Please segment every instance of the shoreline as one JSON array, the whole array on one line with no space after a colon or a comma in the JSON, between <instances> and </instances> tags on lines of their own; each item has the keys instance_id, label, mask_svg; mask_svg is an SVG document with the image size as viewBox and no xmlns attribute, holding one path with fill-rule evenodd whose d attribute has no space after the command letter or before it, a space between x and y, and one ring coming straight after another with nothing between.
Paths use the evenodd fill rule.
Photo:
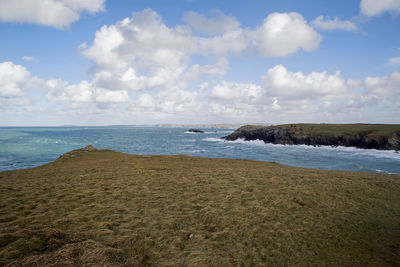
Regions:
<instances>
[{"instance_id":1,"label":"shoreline","mask_svg":"<svg viewBox=\"0 0 400 267\"><path fill-rule=\"evenodd\" d=\"M232 141L242 138L247 141L254 140L260 140L269 143L287 145L295 144L296 145L302 145L320 146L324 145L331 146L338 146L353 147L365 149L390 150L400 151L400 124L391 125L385 124L284 124L282 125L266 126L250 125L246 125L239 128L231 134L223 137L225 140Z\"/></svg>"},{"instance_id":2,"label":"shoreline","mask_svg":"<svg viewBox=\"0 0 400 267\"><path fill-rule=\"evenodd\" d=\"M372 171L331 169L314 168L292 165L285 164L273 161L268 161L240 158L213 157L209 157L195 156L188 154L132 154L110 149L100 149L94 148L91 144L89 146L73 150L60 155L52 161L35 166L24 168L18 169L4 170L0 170L0 174L5 172L9 172L29 170L42 167L56 162L67 155L79 151L84 150L88 147L92 147L95 149L94 151L112 152L119 153L130 156L142 157L146 158L157 157L187 157L196 159L223 160L233 160L246 161L264 163L269 163L281 165L282 167L306 169L308 170L323 171L361 173L379 174L394 175L400 175L400 173L393 173L380 170ZM351 149L358 150L366 152L370 151L380 153L390 153L399 154L399 161L400 159L400 155L398 151L397 151L355 148L356 147L345 147L337 146L339 147L325 146L315 146L300 144L292 145L294 144L281 144L265 143L260 140L247 140L240 139L232 141L225 140L221 138L221 140L207 140L213 142L227 142L247 144L253 144L256 146L273 146L290 147L290 146L302 148L315 149L334 149L332 150L339 149L338 150L342 149L345 151Z\"/></svg>"},{"instance_id":3,"label":"shoreline","mask_svg":"<svg viewBox=\"0 0 400 267\"><path fill-rule=\"evenodd\" d=\"M256 160L252 159L240 158L214 157L208 157L196 156L188 154L132 154L110 149L99 149L95 148L91 145L83 148L79 148L65 153L58 156L54 160L35 166L20 169L0 170L0 173L34 169L54 163L59 159L75 151L85 150L88 147L93 147L97 151L107 151L119 153L127 155L147 158L152 157L180 157L178 156L190 157L199 159L234 160L241 160L258 162L263 163L269 163L278 164L284 167L305 169L323 171L336 171L343 172L366 173L396 175L400 175L400 173L394 173L381 170L369 171L355 170L328 169L305 167L298 165L293 165L285 164L273 161ZM316 146L300 144L280 144L266 143L261 140L249 140L239 139L231 141L220 138L204 138L204 140L211 142L237 143L258 146L272 146L285 148L288 147L314 149L335 150L347 152L354 152L350 150L365 152L372 152L385 154L388 153L392 153L399 157L387 157L387 158L400 160L400 152L393 150L389 150L367 149L352 147L336 146L338 147L328 146ZM383 158L386 158L384 155Z\"/></svg>"}]
</instances>

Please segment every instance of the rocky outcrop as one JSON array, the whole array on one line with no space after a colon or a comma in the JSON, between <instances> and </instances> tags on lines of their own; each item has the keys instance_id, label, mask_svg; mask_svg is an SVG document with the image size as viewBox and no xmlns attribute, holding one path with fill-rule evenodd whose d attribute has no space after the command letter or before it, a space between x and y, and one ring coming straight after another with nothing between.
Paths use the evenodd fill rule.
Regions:
<instances>
[{"instance_id":1,"label":"rocky outcrop","mask_svg":"<svg viewBox=\"0 0 400 267\"><path fill-rule=\"evenodd\" d=\"M257 126L247 125L242 127L241 127L231 134L222 138L228 141L232 141L237 139L252 140L261 140L266 143L294 145L301 144L316 146L326 145L331 146L339 146L354 147L368 149L391 150L400 150L400 132L396 132L392 133L388 136L371 135L371 132L365 131L361 131L355 134L349 134L340 132L329 134L324 134L308 133L302 130L301 127L297 127L295 131L293 125L281 126Z\"/></svg>"},{"instance_id":2,"label":"rocky outcrop","mask_svg":"<svg viewBox=\"0 0 400 267\"><path fill-rule=\"evenodd\" d=\"M204 131L197 129L189 129L188 132L197 133L204 133Z\"/></svg>"}]
</instances>

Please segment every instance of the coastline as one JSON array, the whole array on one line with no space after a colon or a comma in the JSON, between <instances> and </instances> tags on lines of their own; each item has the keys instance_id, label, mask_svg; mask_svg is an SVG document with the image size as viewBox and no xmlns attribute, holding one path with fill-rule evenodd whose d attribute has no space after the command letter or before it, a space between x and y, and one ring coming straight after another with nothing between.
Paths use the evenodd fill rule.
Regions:
<instances>
[{"instance_id":1,"label":"coastline","mask_svg":"<svg viewBox=\"0 0 400 267\"><path fill-rule=\"evenodd\" d=\"M181 154L204 157L217 158L240 158L264 161L274 161L285 165L319 169L329 169L373 172L377 170L382 170L388 173L400 173L399 159L383 156L391 152L378 152L363 150L330 149L296 146L275 146L265 145L255 146L253 142L245 143L211 142L210 138L219 138L228 134L232 131L203 128L205 134L195 133L188 134L185 128L149 128L98 128L94 129L79 128L75 129L65 128L32 129L2 130L0 138L0 170L4 170L28 168L41 165L55 160L59 155L91 143L97 147L118 150L129 154L150 155L176 155ZM390 155L396 156L397 154L391 153Z\"/></svg>"},{"instance_id":2,"label":"coastline","mask_svg":"<svg viewBox=\"0 0 400 267\"><path fill-rule=\"evenodd\" d=\"M261 140L267 143L290 145L302 145L300 144L315 146L338 146L353 147L365 149L392 150L400 151L400 125L376 124L284 124L282 125L268 126L246 125L239 128L231 134L222 138L228 141L233 141L239 139L243 139L248 141L253 140Z\"/></svg>"}]
</instances>

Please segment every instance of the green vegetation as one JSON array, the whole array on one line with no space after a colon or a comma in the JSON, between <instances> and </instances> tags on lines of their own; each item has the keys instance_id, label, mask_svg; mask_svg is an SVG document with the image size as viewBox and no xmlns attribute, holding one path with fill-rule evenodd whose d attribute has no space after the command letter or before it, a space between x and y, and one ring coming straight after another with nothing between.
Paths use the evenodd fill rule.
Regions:
<instances>
[{"instance_id":1,"label":"green vegetation","mask_svg":"<svg viewBox=\"0 0 400 267\"><path fill-rule=\"evenodd\" d=\"M279 164L244 160L212 159L183 156L138 156L103 150L86 149L68 153L54 162L37 168L0 173L0 265L21 266L133 266L153 265L162 266L243 266L259 265L284 266L300 265L305 266L381 266L400 265L400 175L313 170L283 166Z\"/></svg>"},{"instance_id":2,"label":"green vegetation","mask_svg":"<svg viewBox=\"0 0 400 267\"><path fill-rule=\"evenodd\" d=\"M282 125L278 125L278 127L286 128L290 129L292 133L299 134L310 134L327 136L343 134L351 135L355 135L361 133L366 133L366 136L374 137L381 136L389 138L393 134L396 132L400 132L400 124L286 124Z\"/></svg>"}]
</instances>

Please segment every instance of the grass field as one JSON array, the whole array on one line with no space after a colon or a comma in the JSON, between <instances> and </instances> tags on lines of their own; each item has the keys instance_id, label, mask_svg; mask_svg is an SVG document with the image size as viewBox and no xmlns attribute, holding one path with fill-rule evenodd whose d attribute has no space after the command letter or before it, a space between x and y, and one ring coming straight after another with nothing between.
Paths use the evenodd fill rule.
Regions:
<instances>
[{"instance_id":1,"label":"grass field","mask_svg":"<svg viewBox=\"0 0 400 267\"><path fill-rule=\"evenodd\" d=\"M283 166L278 164L243 160L198 158L186 156L138 156L103 150L97 151L80 150L69 153L52 163L37 168L0 173L0 265L21 266L258 266L400 266L400 175L313 170Z\"/></svg>"}]
</instances>

